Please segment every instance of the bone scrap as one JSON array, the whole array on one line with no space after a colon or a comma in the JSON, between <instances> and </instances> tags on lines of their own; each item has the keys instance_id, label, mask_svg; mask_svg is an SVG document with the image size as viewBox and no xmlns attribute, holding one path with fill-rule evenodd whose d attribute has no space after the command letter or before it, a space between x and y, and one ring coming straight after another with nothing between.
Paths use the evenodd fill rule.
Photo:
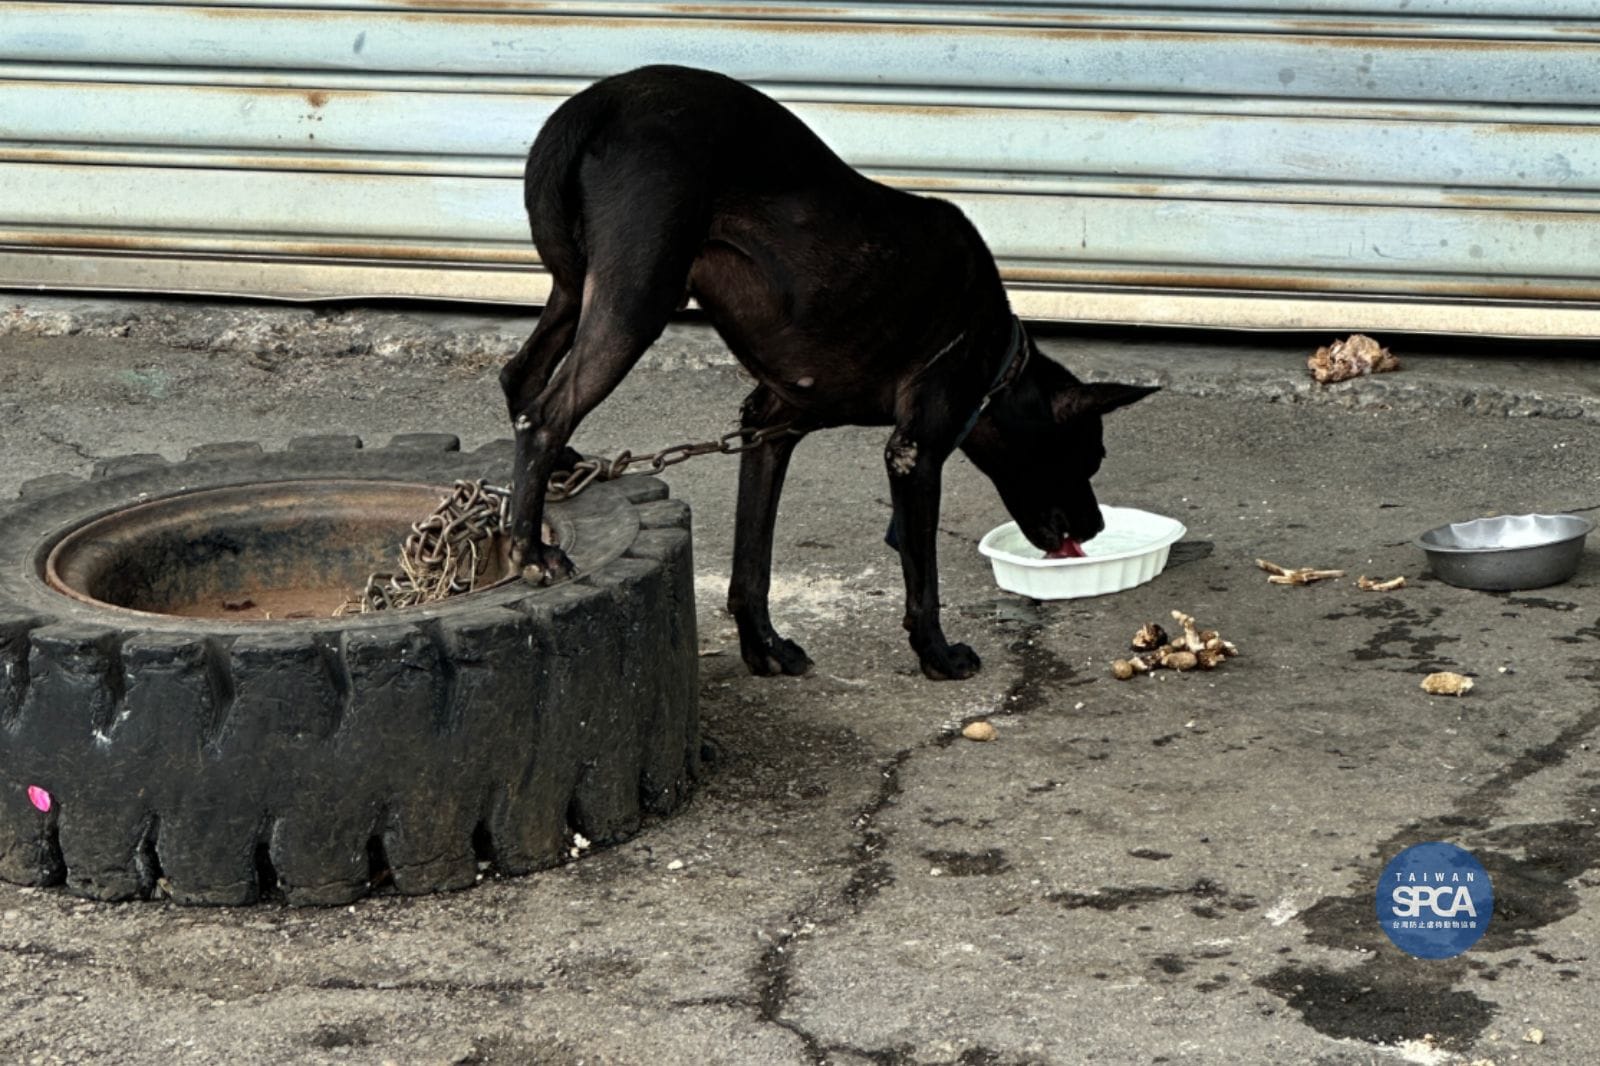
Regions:
<instances>
[{"instance_id":1,"label":"bone scrap","mask_svg":"<svg viewBox=\"0 0 1600 1066\"><path fill-rule=\"evenodd\" d=\"M1258 558L1255 565L1269 574L1268 581L1273 584L1292 586L1308 585L1323 580L1346 576L1344 570L1330 569L1319 569L1307 567L1289 568Z\"/></svg>"},{"instance_id":2,"label":"bone scrap","mask_svg":"<svg viewBox=\"0 0 1600 1066\"><path fill-rule=\"evenodd\" d=\"M1184 672L1195 669L1212 670L1227 659L1240 654L1237 646L1221 637L1216 630L1201 630L1192 616L1174 609L1170 614L1183 630L1183 634L1168 641L1166 632L1156 623L1148 623L1135 633L1131 645L1144 653L1112 662L1112 675L1120 680L1127 680L1138 674L1149 673L1157 669L1168 669ZM1158 633L1164 644L1152 645Z\"/></svg>"},{"instance_id":3,"label":"bone scrap","mask_svg":"<svg viewBox=\"0 0 1600 1066\"><path fill-rule=\"evenodd\" d=\"M1471 691L1474 686L1472 679L1454 672L1439 672L1427 675L1422 681L1420 686L1427 694L1434 695L1462 696Z\"/></svg>"},{"instance_id":4,"label":"bone scrap","mask_svg":"<svg viewBox=\"0 0 1600 1066\"><path fill-rule=\"evenodd\" d=\"M1335 340L1332 344L1319 348L1307 361L1307 365L1318 384L1329 384L1361 376L1401 369L1399 360L1369 336L1354 334L1343 340Z\"/></svg>"}]
</instances>

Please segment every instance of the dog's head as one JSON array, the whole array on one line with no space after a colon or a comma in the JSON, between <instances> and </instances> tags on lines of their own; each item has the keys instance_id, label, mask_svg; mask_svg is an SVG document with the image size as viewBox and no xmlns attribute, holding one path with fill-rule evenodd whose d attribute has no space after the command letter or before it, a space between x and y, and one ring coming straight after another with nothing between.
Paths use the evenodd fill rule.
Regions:
<instances>
[{"instance_id":1,"label":"dog's head","mask_svg":"<svg viewBox=\"0 0 1600 1066\"><path fill-rule=\"evenodd\" d=\"M1091 483L1105 456L1102 431L1102 416L1159 391L1156 386L1080 382L1064 368L1043 356L1028 338L1023 340L1029 347L1028 364L1015 382L994 396L962 448L969 457L993 482L1009 512L1030 542L1049 554L1080 554L1075 547L1099 533L1104 524Z\"/></svg>"}]
</instances>

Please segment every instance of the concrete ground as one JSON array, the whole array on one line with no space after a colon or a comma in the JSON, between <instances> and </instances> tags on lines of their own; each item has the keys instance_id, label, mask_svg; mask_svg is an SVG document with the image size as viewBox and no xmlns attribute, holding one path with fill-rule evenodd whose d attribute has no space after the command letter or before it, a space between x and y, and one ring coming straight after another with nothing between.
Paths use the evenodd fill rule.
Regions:
<instances>
[{"instance_id":1,"label":"concrete ground","mask_svg":"<svg viewBox=\"0 0 1600 1066\"><path fill-rule=\"evenodd\" d=\"M984 655L984 672L965 684L924 681L901 632L898 564L880 541L887 513L881 430L837 430L800 446L778 526L773 616L817 661L805 679L749 677L721 603L729 567L735 461L712 456L671 470L672 492L692 503L699 574L703 728L717 756L689 809L620 846L551 871L439 897L371 899L343 910L187 909L156 903L106 905L0 884L0 1046L15 1063L1019 1064L1024 1063L1594 1063L1600 1054L1600 557L1592 551L1571 583L1509 596L1462 591L1430 579L1411 538L1436 523L1494 512L1600 510L1600 370L1578 350L1396 338L1402 372L1321 390L1305 381L1306 338L1048 331L1044 347L1084 376L1160 381L1167 390L1109 419L1101 499L1178 516L1189 528L1166 573L1139 589L1096 600L1041 604L997 591L974 542L1005 516L991 487L962 459L949 467L941 544L946 630ZM85 472L98 457L315 433L457 432L469 448L506 433L494 373L525 322L432 314L35 300L0 303L0 491L45 472ZM706 329L683 324L579 431L584 451L644 450L725 431L747 386ZM1406 844L1439 838L1469 848L1492 873L1497 908L1486 938L1454 961L1417 961L1388 944L1372 913L1375 875ZM1136 628L1179 607L1224 632L1244 653L1216 672L1112 680L1107 669ZM1350 578L1297 589L1267 585L1254 559L1349 569ZM1478 685L1461 700L1425 696L1418 680L1436 668L1472 674ZM1401 592L1359 592L1358 575L1409 578ZM998 728L991 744L955 735L976 717Z\"/></svg>"}]
</instances>

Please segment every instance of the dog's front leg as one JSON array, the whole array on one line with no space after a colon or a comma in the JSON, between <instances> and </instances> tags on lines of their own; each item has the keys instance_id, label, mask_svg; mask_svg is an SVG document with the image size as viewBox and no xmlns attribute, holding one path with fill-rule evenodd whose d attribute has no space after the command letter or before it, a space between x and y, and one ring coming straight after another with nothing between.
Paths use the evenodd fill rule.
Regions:
<instances>
[{"instance_id":1,"label":"dog's front leg","mask_svg":"<svg viewBox=\"0 0 1600 1066\"><path fill-rule=\"evenodd\" d=\"M982 666L978 656L968 645L948 643L940 625L937 561L937 530L940 507L942 467L951 450L925 438L920 441L908 427L902 426L893 433L885 452L891 490L893 514L907 596L904 624L925 676L935 680L961 680L975 675Z\"/></svg>"},{"instance_id":2,"label":"dog's front leg","mask_svg":"<svg viewBox=\"0 0 1600 1066\"><path fill-rule=\"evenodd\" d=\"M768 612L773 539L779 501L789 462L800 435L792 433L777 436L764 444L741 453L735 531L734 559L727 604L735 619L739 634L741 655L751 672L761 676L805 674L813 664L801 646L780 636L773 627ZM750 431L790 421L795 413L764 388L758 387L746 400L742 409L741 427Z\"/></svg>"}]
</instances>

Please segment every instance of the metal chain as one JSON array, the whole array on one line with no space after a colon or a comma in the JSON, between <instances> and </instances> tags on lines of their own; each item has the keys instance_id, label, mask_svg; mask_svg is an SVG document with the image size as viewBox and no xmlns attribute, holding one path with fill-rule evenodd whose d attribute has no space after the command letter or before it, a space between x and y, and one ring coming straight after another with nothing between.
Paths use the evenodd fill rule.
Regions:
<instances>
[{"instance_id":1,"label":"metal chain","mask_svg":"<svg viewBox=\"0 0 1600 1066\"><path fill-rule=\"evenodd\" d=\"M398 554L401 573L372 573L360 595L342 605L336 614L367 613L434 602L459 593L471 591L489 568L493 542L509 525L510 490L478 481L456 481L454 490L429 516L413 525Z\"/></svg>"},{"instance_id":2,"label":"metal chain","mask_svg":"<svg viewBox=\"0 0 1600 1066\"><path fill-rule=\"evenodd\" d=\"M609 480L622 476L630 467L647 465L651 473L659 473L668 467L704 454L735 454L759 447L777 437L799 433L790 422L754 430L743 428L726 433L716 440L676 444L646 455L635 456L631 451L624 451L611 459L585 459L576 464L572 471L551 477L547 486L547 498L553 501L571 499L597 480Z\"/></svg>"},{"instance_id":3,"label":"metal chain","mask_svg":"<svg viewBox=\"0 0 1600 1066\"><path fill-rule=\"evenodd\" d=\"M478 481L457 481L453 490L425 520L414 523L399 552L400 573L372 573L360 595L342 605L335 614L366 613L435 602L473 589L489 568L496 539L509 530L511 489ZM640 457L626 450L612 459L583 459L570 472L550 478L546 497L552 501L572 499L595 481L616 479L633 466L647 465L653 474L703 454L734 454L759 447L775 437L797 433L791 422L756 430L738 429L711 441L677 444ZM553 538L548 525L540 532L547 543Z\"/></svg>"}]
</instances>

